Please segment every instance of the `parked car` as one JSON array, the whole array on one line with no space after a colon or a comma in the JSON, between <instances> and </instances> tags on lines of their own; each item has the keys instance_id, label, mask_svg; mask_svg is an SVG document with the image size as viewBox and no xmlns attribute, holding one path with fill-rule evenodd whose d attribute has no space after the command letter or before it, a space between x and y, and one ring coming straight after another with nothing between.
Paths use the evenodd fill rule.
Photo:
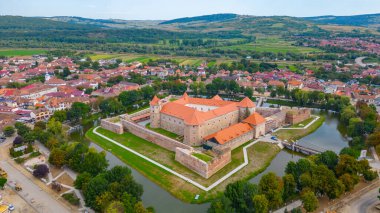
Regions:
<instances>
[{"instance_id":1,"label":"parked car","mask_svg":"<svg viewBox=\"0 0 380 213\"><path fill-rule=\"evenodd\" d=\"M15 209L14 205L10 204L9 203L8 210L10 211L14 211Z\"/></svg>"},{"instance_id":2,"label":"parked car","mask_svg":"<svg viewBox=\"0 0 380 213\"><path fill-rule=\"evenodd\" d=\"M271 139L277 141L278 139L274 136L272 136Z\"/></svg>"},{"instance_id":3,"label":"parked car","mask_svg":"<svg viewBox=\"0 0 380 213\"><path fill-rule=\"evenodd\" d=\"M0 137L0 143L4 142L6 139L5 137Z\"/></svg>"}]
</instances>

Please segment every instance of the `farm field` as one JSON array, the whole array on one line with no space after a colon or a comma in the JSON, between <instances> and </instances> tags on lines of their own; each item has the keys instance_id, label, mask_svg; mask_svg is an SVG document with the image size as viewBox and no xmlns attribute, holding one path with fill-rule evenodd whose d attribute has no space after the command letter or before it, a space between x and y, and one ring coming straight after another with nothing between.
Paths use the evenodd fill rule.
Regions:
<instances>
[{"instance_id":1,"label":"farm field","mask_svg":"<svg viewBox=\"0 0 380 213\"><path fill-rule=\"evenodd\" d=\"M321 52L321 50L314 48L295 46L292 45L292 43L278 38L273 37L269 37L267 38L257 38L256 42L254 43L240 45L236 45L223 47L220 49L229 50L248 50L262 52L269 52L280 53L278 52L284 53L289 52L304 53Z\"/></svg>"},{"instance_id":2,"label":"farm field","mask_svg":"<svg viewBox=\"0 0 380 213\"><path fill-rule=\"evenodd\" d=\"M193 203L201 203L209 201L217 197L221 191L223 191L227 184L239 180L252 178L264 170L280 150L278 146L269 143L259 142L247 149L249 158L249 164L237 173L210 191L206 192L175 176L149 162L106 140L94 134L91 129L86 133L86 137L103 148L110 151L124 162L137 170L142 174L178 198L186 202ZM165 149L136 136L130 133L125 133L121 135L102 129L98 129L98 132L103 134L136 151L184 175L205 186L210 185L244 162L243 152L243 148L246 144L239 147L232 151L232 161L220 171L208 179L203 178L174 160L175 156L174 152ZM199 200L193 200L196 194L200 195Z\"/></svg>"},{"instance_id":3,"label":"farm field","mask_svg":"<svg viewBox=\"0 0 380 213\"><path fill-rule=\"evenodd\" d=\"M41 49L0 49L0 56L4 56L8 57L15 56L29 56L41 54L44 54L48 51Z\"/></svg>"}]
</instances>

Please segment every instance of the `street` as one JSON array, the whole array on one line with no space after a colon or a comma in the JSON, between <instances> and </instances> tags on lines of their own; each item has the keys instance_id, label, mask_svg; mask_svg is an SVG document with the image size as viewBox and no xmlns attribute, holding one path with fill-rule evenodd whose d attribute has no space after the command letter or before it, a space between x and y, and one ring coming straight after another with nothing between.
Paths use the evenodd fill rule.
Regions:
<instances>
[{"instance_id":1,"label":"street","mask_svg":"<svg viewBox=\"0 0 380 213\"><path fill-rule=\"evenodd\" d=\"M8 174L8 184L11 186L17 183L22 187L22 191L18 193L35 211L42 213L46 212L47 213L53 212L58 213L65 213L70 211L65 208L60 202L55 199L60 197L54 197L43 190L33 182L30 178L34 177L28 177L23 174L9 163L8 160L13 160L10 159L8 154L5 153L9 150L6 147L10 140L8 137L7 142L0 144L1 155L0 156L0 167L4 169Z\"/></svg>"}]
</instances>

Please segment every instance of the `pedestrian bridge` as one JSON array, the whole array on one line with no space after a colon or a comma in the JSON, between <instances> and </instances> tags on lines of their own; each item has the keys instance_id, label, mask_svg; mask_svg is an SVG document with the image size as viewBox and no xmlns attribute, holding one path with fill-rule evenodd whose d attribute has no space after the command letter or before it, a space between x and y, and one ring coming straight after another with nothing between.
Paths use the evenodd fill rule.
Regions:
<instances>
[{"instance_id":1,"label":"pedestrian bridge","mask_svg":"<svg viewBox=\"0 0 380 213\"><path fill-rule=\"evenodd\" d=\"M319 154L325 151L327 151L322 148L318 147L318 150L317 148L313 148L300 145L296 143L291 143L282 141L281 144L286 148L293 151L305 154L306 155L310 155Z\"/></svg>"}]
</instances>

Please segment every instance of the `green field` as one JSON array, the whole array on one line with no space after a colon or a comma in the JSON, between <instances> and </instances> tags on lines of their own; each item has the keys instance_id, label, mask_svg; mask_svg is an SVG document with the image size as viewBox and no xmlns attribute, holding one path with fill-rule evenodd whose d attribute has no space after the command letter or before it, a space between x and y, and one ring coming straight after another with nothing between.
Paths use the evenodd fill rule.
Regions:
<instances>
[{"instance_id":1,"label":"green field","mask_svg":"<svg viewBox=\"0 0 380 213\"><path fill-rule=\"evenodd\" d=\"M208 162L212 160L213 158L210 156L205 154L199 153L193 153L192 155L197 158L203 161Z\"/></svg>"},{"instance_id":2,"label":"green field","mask_svg":"<svg viewBox=\"0 0 380 213\"><path fill-rule=\"evenodd\" d=\"M307 125L315 119L315 117L311 117L303 121L293 125L291 127L297 128L306 126Z\"/></svg>"},{"instance_id":3,"label":"green field","mask_svg":"<svg viewBox=\"0 0 380 213\"><path fill-rule=\"evenodd\" d=\"M289 141L289 142L298 140L312 133L318 129L324 122L325 121L325 117L322 115L318 115L321 117L317 120L307 128L305 129L293 129L295 130L283 129L278 131L273 134L274 135L278 137L280 139Z\"/></svg>"},{"instance_id":4,"label":"green field","mask_svg":"<svg viewBox=\"0 0 380 213\"><path fill-rule=\"evenodd\" d=\"M223 47L220 49L231 50L246 50L262 52L269 52L280 53L278 52L284 53L288 52L305 53L317 52L321 52L321 50L314 48L295 46L292 45L292 42L290 42L273 37L268 37L266 38L258 38L255 43L246 44L229 46Z\"/></svg>"},{"instance_id":5,"label":"green field","mask_svg":"<svg viewBox=\"0 0 380 213\"><path fill-rule=\"evenodd\" d=\"M172 132L170 132L164 129L160 128L154 128L150 127L150 123L149 122L146 126L146 128L147 128L158 133L166 136L170 138L175 139L177 140L180 136Z\"/></svg>"},{"instance_id":6,"label":"green field","mask_svg":"<svg viewBox=\"0 0 380 213\"><path fill-rule=\"evenodd\" d=\"M5 56L9 57L14 56L29 56L41 54L45 54L47 52L46 50L38 49L0 49L0 56Z\"/></svg>"},{"instance_id":7,"label":"green field","mask_svg":"<svg viewBox=\"0 0 380 213\"><path fill-rule=\"evenodd\" d=\"M94 134L91 129L86 132L86 137L95 143L99 145L104 149L109 151L124 162L138 171L152 181L178 198L186 202L193 203L203 203L211 200L217 197L225 188L227 184L239 180L254 177L265 169L280 150L278 146L267 143L257 143L247 149L248 155L250 161L248 165L212 190L208 192L206 192L177 177L147 161ZM208 179L206 179L195 173L181 164L175 161L175 153L127 132L121 135L99 128L97 132L101 133L138 152L182 174L205 186L210 185L244 162L243 151L243 146L237 148L232 151L231 162L222 169ZM196 194L200 195L199 200L193 200Z\"/></svg>"}]
</instances>

